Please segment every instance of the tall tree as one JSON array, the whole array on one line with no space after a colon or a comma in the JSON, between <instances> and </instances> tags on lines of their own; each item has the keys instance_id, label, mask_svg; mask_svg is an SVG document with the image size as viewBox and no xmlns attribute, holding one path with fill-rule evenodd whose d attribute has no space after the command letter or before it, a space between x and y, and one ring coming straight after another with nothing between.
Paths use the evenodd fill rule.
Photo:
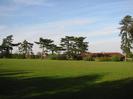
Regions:
<instances>
[{"instance_id":1,"label":"tall tree","mask_svg":"<svg viewBox=\"0 0 133 99\"><path fill-rule=\"evenodd\" d=\"M75 38L72 36L66 36L65 38L61 38L61 45L60 43L61 47L67 52L65 52L67 56L67 58L71 58L72 57L72 53L71 49L73 49L71 47L73 46L73 42L70 42Z\"/></svg>"},{"instance_id":2,"label":"tall tree","mask_svg":"<svg viewBox=\"0 0 133 99\"><path fill-rule=\"evenodd\" d=\"M14 44L13 41L13 35L10 35L5 38L3 40L1 47L0 46L1 54L5 57L10 57L12 53L13 47L16 46L17 46L21 43L18 43Z\"/></svg>"},{"instance_id":3,"label":"tall tree","mask_svg":"<svg viewBox=\"0 0 133 99\"><path fill-rule=\"evenodd\" d=\"M0 44L0 58L4 57L3 56L3 48Z\"/></svg>"},{"instance_id":4,"label":"tall tree","mask_svg":"<svg viewBox=\"0 0 133 99\"><path fill-rule=\"evenodd\" d=\"M1 45L3 49L6 56L9 56L12 51L13 47L12 49L12 44L13 40L12 37L14 36L10 35L8 36L7 37L3 39L2 45Z\"/></svg>"},{"instance_id":5,"label":"tall tree","mask_svg":"<svg viewBox=\"0 0 133 99\"><path fill-rule=\"evenodd\" d=\"M121 48L123 52L124 53L128 56L132 53L131 50L133 47L133 18L130 16L128 15L126 16L121 20L120 25L121 25L120 29L121 43Z\"/></svg>"},{"instance_id":6,"label":"tall tree","mask_svg":"<svg viewBox=\"0 0 133 99\"><path fill-rule=\"evenodd\" d=\"M67 51L65 53L67 54L67 58L72 58L76 56L81 54L83 52L87 51L88 46L88 42L84 42L85 38L86 37L78 37L70 36L66 36L66 37L61 39L61 45L63 48L64 49Z\"/></svg>"},{"instance_id":7,"label":"tall tree","mask_svg":"<svg viewBox=\"0 0 133 99\"><path fill-rule=\"evenodd\" d=\"M53 44L50 44L49 48L48 49L52 52L52 56L54 53L54 51L55 53L57 49L57 45Z\"/></svg>"},{"instance_id":8,"label":"tall tree","mask_svg":"<svg viewBox=\"0 0 133 99\"><path fill-rule=\"evenodd\" d=\"M75 37L75 42L76 48L74 49L76 49L75 53L80 54L88 50L88 42L84 42L85 38L86 37Z\"/></svg>"},{"instance_id":9,"label":"tall tree","mask_svg":"<svg viewBox=\"0 0 133 99\"><path fill-rule=\"evenodd\" d=\"M7 36L6 38L4 38L0 47L0 55L1 53L0 57L8 57L6 58L11 57L12 53L13 47L16 46L20 45L20 43L13 43L13 35L11 35Z\"/></svg>"},{"instance_id":10,"label":"tall tree","mask_svg":"<svg viewBox=\"0 0 133 99\"><path fill-rule=\"evenodd\" d=\"M49 49L50 51L51 45L53 42L53 40L49 39L45 39L41 38L40 37L39 42L34 42L39 45L40 45L41 50L42 48L42 57L43 59L43 55L47 53L48 51Z\"/></svg>"},{"instance_id":11,"label":"tall tree","mask_svg":"<svg viewBox=\"0 0 133 99\"><path fill-rule=\"evenodd\" d=\"M24 58L26 58L33 54L32 50L33 44L34 43L30 43L26 40L25 40L20 44L19 49L20 53L24 55Z\"/></svg>"}]
</instances>

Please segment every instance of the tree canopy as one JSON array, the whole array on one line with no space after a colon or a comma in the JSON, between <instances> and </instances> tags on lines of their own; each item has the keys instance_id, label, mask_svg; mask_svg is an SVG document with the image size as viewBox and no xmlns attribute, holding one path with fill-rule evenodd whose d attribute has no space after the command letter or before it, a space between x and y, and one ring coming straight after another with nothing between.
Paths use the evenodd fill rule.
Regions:
<instances>
[{"instance_id":1,"label":"tree canopy","mask_svg":"<svg viewBox=\"0 0 133 99\"><path fill-rule=\"evenodd\" d=\"M66 38L61 38L61 45L64 50L65 48L65 53L66 53L68 58L73 58L78 55L79 55L84 52L88 50L88 42L84 42L85 38L86 37L80 37L68 36L64 37Z\"/></svg>"},{"instance_id":2,"label":"tree canopy","mask_svg":"<svg viewBox=\"0 0 133 99\"><path fill-rule=\"evenodd\" d=\"M121 43L121 47L122 51L128 55L132 54L132 51L131 51L133 47L133 20L132 16L128 15L124 17L120 22L121 27L120 28Z\"/></svg>"},{"instance_id":3,"label":"tree canopy","mask_svg":"<svg viewBox=\"0 0 133 99\"><path fill-rule=\"evenodd\" d=\"M29 42L26 40L24 40L21 44L20 42L19 51L20 53L24 55L25 58L31 56L29 55L33 54L32 50L33 44Z\"/></svg>"}]
</instances>

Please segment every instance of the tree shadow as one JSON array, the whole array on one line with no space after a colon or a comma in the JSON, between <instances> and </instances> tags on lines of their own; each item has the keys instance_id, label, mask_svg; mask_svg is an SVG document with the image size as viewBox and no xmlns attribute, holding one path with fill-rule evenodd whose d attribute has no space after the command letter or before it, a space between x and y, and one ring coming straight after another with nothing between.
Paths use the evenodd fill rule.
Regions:
<instances>
[{"instance_id":1,"label":"tree shadow","mask_svg":"<svg viewBox=\"0 0 133 99\"><path fill-rule=\"evenodd\" d=\"M13 76L21 74L25 74L30 73L32 72L26 71L21 71L23 70L16 71L12 71L0 70L0 77L6 77L4 76L10 77L8 76Z\"/></svg>"},{"instance_id":2,"label":"tree shadow","mask_svg":"<svg viewBox=\"0 0 133 99\"><path fill-rule=\"evenodd\" d=\"M123 80L108 82L97 83L95 82L99 79L104 75L97 75L99 74L93 75L88 75L77 77L68 77L64 78L54 77L40 77L28 78L20 79L13 77L8 77L7 75L11 76L8 74L5 73L2 75L0 75L0 98L3 99L133 99L133 80L132 78ZM21 73L29 73L27 72L22 72L21 70ZM13 73L11 75L15 75L19 73L13 74ZM6 75L5 77L4 74Z\"/></svg>"}]
</instances>

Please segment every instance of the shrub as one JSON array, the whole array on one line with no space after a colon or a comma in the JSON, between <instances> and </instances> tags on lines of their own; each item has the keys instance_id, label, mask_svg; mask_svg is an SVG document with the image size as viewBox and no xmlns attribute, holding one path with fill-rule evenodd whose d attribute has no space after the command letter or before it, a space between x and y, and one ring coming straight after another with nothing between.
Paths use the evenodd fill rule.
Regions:
<instances>
[{"instance_id":1,"label":"shrub","mask_svg":"<svg viewBox=\"0 0 133 99\"><path fill-rule=\"evenodd\" d=\"M56 60L57 59L57 55L50 55L49 54L48 59Z\"/></svg>"},{"instance_id":2,"label":"shrub","mask_svg":"<svg viewBox=\"0 0 133 99\"><path fill-rule=\"evenodd\" d=\"M12 54L12 58L20 59L24 59L26 57L22 54Z\"/></svg>"},{"instance_id":3,"label":"shrub","mask_svg":"<svg viewBox=\"0 0 133 99\"><path fill-rule=\"evenodd\" d=\"M80 55L74 55L73 58L73 60L82 60L84 58Z\"/></svg>"},{"instance_id":4,"label":"shrub","mask_svg":"<svg viewBox=\"0 0 133 99\"><path fill-rule=\"evenodd\" d=\"M113 55L111 58L112 61L121 61L121 56L117 55Z\"/></svg>"},{"instance_id":5,"label":"shrub","mask_svg":"<svg viewBox=\"0 0 133 99\"><path fill-rule=\"evenodd\" d=\"M63 55L51 55L50 54L49 59L56 60L67 60L66 55L62 54Z\"/></svg>"},{"instance_id":6,"label":"shrub","mask_svg":"<svg viewBox=\"0 0 133 99\"><path fill-rule=\"evenodd\" d=\"M133 62L133 58L126 58L126 61L129 62Z\"/></svg>"},{"instance_id":7,"label":"shrub","mask_svg":"<svg viewBox=\"0 0 133 99\"><path fill-rule=\"evenodd\" d=\"M67 59L66 55L62 54L63 55L57 55L57 59L60 60L67 60Z\"/></svg>"},{"instance_id":8,"label":"shrub","mask_svg":"<svg viewBox=\"0 0 133 99\"><path fill-rule=\"evenodd\" d=\"M111 61L111 58L109 57L97 57L96 56L95 61Z\"/></svg>"},{"instance_id":9,"label":"shrub","mask_svg":"<svg viewBox=\"0 0 133 99\"><path fill-rule=\"evenodd\" d=\"M82 58L84 59L82 60L87 61L94 61L94 58L91 56L87 56Z\"/></svg>"}]
</instances>

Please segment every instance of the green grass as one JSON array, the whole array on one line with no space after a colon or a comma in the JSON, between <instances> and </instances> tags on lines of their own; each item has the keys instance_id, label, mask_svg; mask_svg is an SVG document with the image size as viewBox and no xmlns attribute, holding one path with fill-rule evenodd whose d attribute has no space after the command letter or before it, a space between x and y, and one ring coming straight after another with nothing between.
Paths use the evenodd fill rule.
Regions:
<instances>
[{"instance_id":1,"label":"green grass","mask_svg":"<svg viewBox=\"0 0 133 99\"><path fill-rule=\"evenodd\" d=\"M99 62L77 61L65 61L43 60L29 60L5 59L1 59L0 62L0 99L56 99L54 98L61 99L114 99L133 99L133 63L131 62Z\"/></svg>"}]
</instances>

